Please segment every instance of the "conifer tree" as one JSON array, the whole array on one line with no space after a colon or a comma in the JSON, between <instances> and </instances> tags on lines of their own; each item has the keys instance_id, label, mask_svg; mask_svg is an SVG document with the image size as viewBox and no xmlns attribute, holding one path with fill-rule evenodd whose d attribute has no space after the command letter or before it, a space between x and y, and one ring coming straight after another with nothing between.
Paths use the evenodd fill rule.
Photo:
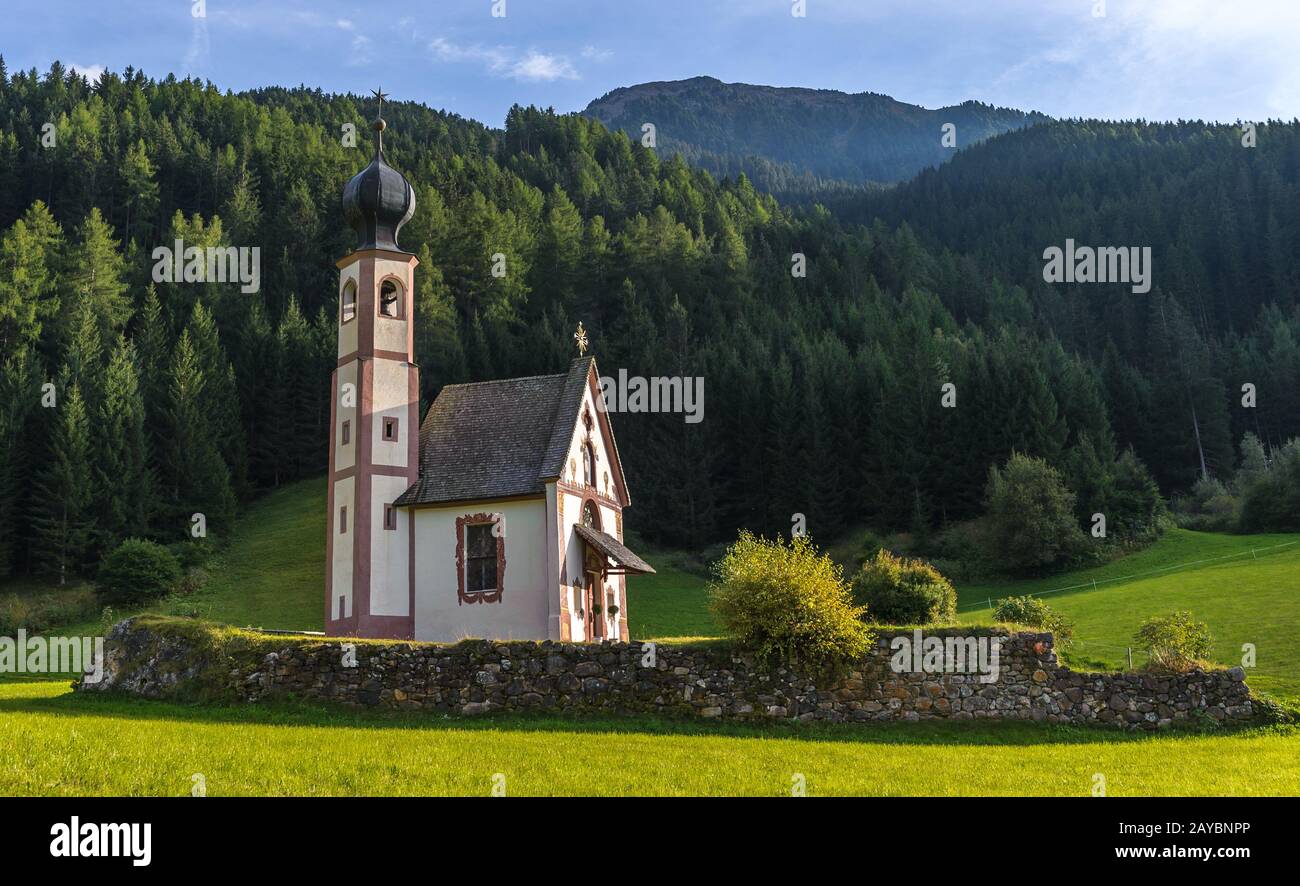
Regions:
<instances>
[{"instance_id":1,"label":"conifer tree","mask_svg":"<svg viewBox=\"0 0 1300 886\"><path fill-rule=\"evenodd\" d=\"M125 280L125 262L112 235L112 230L97 207L92 209L77 231L77 241L68 255L64 276L68 301L75 306L86 305L93 314L103 341L113 341L130 318L132 309Z\"/></svg>"},{"instance_id":2,"label":"conifer tree","mask_svg":"<svg viewBox=\"0 0 1300 886\"><path fill-rule=\"evenodd\" d=\"M170 368L167 406L165 417L166 435L161 453L163 505L160 529L163 538L188 537L194 513L203 515L209 530L227 531L233 518L234 500L229 473L208 423L208 417L204 402L206 384L189 332L185 330L175 346Z\"/></svg>"},{"instance_id":3,"label":"conifer tree","mask_svg":"<svg viewBox=\"0 0 1300 886\"><path fill-rule=\"evenodd\" d=\"M39 341L43 323L58 307L51 299L54 291L55 269L50 263L56 252L59 235L57 225L39 201L0 238L0 353L14 353L23 347Z\"/></svg>"},{"instance_id":4,"label":"conifer tree","mask_svg":"<svg viewBox=\"0 0 1300 886\"><path fill-rule=\"evenodd\" d=\"M30 440L27 434L30 415L37 405L40 392L35 362L29 350L19 350L0 364L0 578L9 575L13 569L22 536L23 525L19 518L26 498L28 457Z\"/></svg>"},{"instance_id":5,"label":"conifer tree","mask_svg":"<svg viewBox=\"0 0 1300 886\"><path fill-rule=\"evenodd\" d=\"M124 241L130 243L134 237L147 236L152 229L158 202L159 189L154 177L155 173L142 138L127 149L120 172L126 216L124 231Z\"/></svg>"},{"instance_id":6,"label":"conifer tree","mask_svg":"<svg viewBox=\"0 0 1300 886\"><path fill-rule=\"evenodd\" d=\"M149 465L149 444L145 429L145 408L141 395L138 372L138 357L134 344L120 336L106 371L98 432L100 443L94 465L97 514L101 553L110 549L128 536L147 536L153 504L153 478Z\"/></svg>"},{"instance_id":7,"label":"conifer tree","mask_svg":"<svg viewBox=\"0 0 1300 886\"><path fill-rule=\"evenodd\" d=\"M420 268L416 278L414 343L416 361L420 364L421 400L427 405L444 384L467 381L468 367L460 335L454 298L442 275L441 269L434 264L427 245L420 254Z\"/></svg>"},{"instance_id":8,"label":"conifer tree","mask_svg":"<svg viewBox=\"0 0 1300 886\"><path fill-rule=\"evenodd\" d=\"M92 506L93 482L91 467L91 440L86 406L78 386L66 371L60 374L58 413L54 420L48 448L42 461L35 465L36 475L33 521L35 550L34 557L38 570L58 576L59 584L64 585L70 577L87 574L90 567L88 560L92 550L94 525Z\"/></svg>"},{"instance_id":9,"label":"conifer tree","mask_svg":"<svg viewBox=\"0 0 1300 886\"><path fill-rule=\"evenodd\" d=\"M233 369L220 342L216 324L212 315L200 300L196 303L187 328L201 375L204 380L204 395L202 405L205 411L205 422L229 470L232 484L237 495L245 495L248 489L246 444L241 421L237 386Z\"/></svg>"},{"instance_id":10,"label":"conifer tree","mask_svg":"<svg viewBox=\"0 0 1300 886\"><path fill-rule=\"evenodd\" d=\"M72 314L66 349L63 354L63 374L67 379L60 379L60 391L65 384L77 384L90 415L96 414L100 402L103 383L104 347L101 332L93 306L85 301L78 303Z\"/></svg>"}]
</instances>

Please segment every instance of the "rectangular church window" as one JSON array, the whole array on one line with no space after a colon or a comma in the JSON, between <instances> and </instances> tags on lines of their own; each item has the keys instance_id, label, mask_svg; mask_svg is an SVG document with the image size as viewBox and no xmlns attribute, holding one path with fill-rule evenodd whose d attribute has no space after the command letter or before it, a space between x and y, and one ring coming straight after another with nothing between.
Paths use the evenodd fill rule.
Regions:
<instances>
[{"instance_id":1,"label":"rectangular church window","mask_svg":"<svg viewBox=\"0 0 1300 886\"><path fill-rule=\"evenodd\" d=\"M466 565L466 592L497 590L498 586L497 565L497 539L492 532L493 524L489 523L465 525Z\"/></svg>"},{"instance_id":2,"label":"rectangular church window","mask_svg":"<svg viewBox=\"0 0 1300 886\"><path fill-rule=\"evenodd\" d=\"M398 419L394 417L385 417L383 421L383 440L390 442L397 441L398 437Z\"/></svg>"},{"instance_id":3,"label":"rectangular church window","mask_svg":"<svg viewBox=\"0 0 1300 886\"><path fill-rule=\"evenodd\" d=\"M345 420L342 424L341 431L341 439L342 445L349 445L350 441L350 421Z\"/></svg>"},{"instance_id":4,"label":"rectangular church window","mask_svg":"<svg viewBox=\"0 0 1300 886\"><path fill-rule=\"evenodd\" d=\"M340 507L340 534L345 534L347 531L347 506Z\"/></svg>"},{"instance_id":5,"label":"rectangular church window","mask_svg":"<svg viewBox=\"0 0 1300 886\"><path fill-rule=\"evenodd\" d=\"M384 526L385 530L397 530L397 512L395 507L390 504L386 504L384 514Z\"/></svg>"}]
</instances>

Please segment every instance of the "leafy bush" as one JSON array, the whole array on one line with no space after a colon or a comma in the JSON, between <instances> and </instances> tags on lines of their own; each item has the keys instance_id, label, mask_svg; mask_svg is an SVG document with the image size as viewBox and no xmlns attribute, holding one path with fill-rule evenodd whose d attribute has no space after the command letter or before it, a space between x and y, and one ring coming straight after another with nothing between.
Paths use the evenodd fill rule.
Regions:
<instances>
[{"instance_id":1,"label":"leafy bush","mask_svg":"<svg viewBox=\"0 0 1300 886\"><path fill-rule=\"evenodd\" d=\"M180 567L175 556L165 548L153 542L136 538L127 538L103 560L97 579L97 584L102 598L106 603L122 605L138 604L161 598L176 587L181 577Z\"/></svg>"},{"instance_id":2,"label":"leafy bush","mask_svg":"<svg viewBox=\"0 0 1300 886\"><path fill-rule=\"evenodd\" d=\"M46 632L63 625L86 620L92 617L96 610L96 599L93 591L87 587L41 593L10 594L0 597L0 636L15 637L20 627L29 633Z\"/></svg>"},{"instance_id":3,"label":"leafy bush","mask_svg":"<svg viewBox=\"0 0 1300 886\"><path fill-rule=\"evenodd\" d=\"M1054 610L1040 598L1030 596L1007 597L998 600L993 613L995 620L1022 625L1052 632L1058 646L1066 646L1072 642L1074 625Z\"/></svg>"},{"instance_id":4,"label":"leafy bush","mask_svg":"<svg viewBox=\"0 0 1300 886\"><path fill-rule=\"evenodd\" d=\"M1108 535L1125 544L1153 542L1170 523L1170 516L1158 485L1148 469L1137 457L1129 448L1113 464L1109 494L1098 509L1107 516Z\"/></svg>"},{"instance_id":5,"label":"leafy bush","mask_svg":"<svg viewBox=\"0 0 1300 886\"><path fill-rule=\"evenodd\" d=\"M1075 496L1066 487L1059 473L1042 459L1013 453L1003 468L991 467L986 492L986 502L990 544L998 566L1014 574L1036 574L1058 565L1072 557L1083 547L1086 540L1074 517Z\"/></svg>"},{"instance_id":6,"label":"leafy bush","mask_svg":"<svg viewBox=\"0 0 1300 886\"><path fill-rule=\"evenodd\" d=\"M210 535L203 538L189 539L168 545L167 549L175 556L182 570L188 570L206 565L216 551L216 539Z\"/></svg>"},{"instance_id":7,"label":"leafy bush","mask_svg":"<svg viewBox=\"0 0 1300 886\"><path fill-rule=\"evenodd\" d=\"M1250 532L1272 531L1277 532L1300 531L1300 437L1291 440L1279 450L1267 472L1256 478L1244 491L1239 524L1243 530Z\"/></svg>"},{"instance_id":8,"label":"leafy bush","mask_svg":"<svg viewBox=\"0 0 1300 886\"><path fill-rule=\"evenodd\" d=\"M882 548L858 572L852 582L853 603L865 607L875 621L891 624L928 624L951 621L956 615L956 594L952 585L937 569L924 561L898 557Z\"/></svg>"},{"instance_id":9,"label":"leafy bush","mask_svg":"<svg viewBox=\"0 0 1300 886\"><path fill-rule=\"evenodd\" d=\"M797 537L787 546L779 537L773 542L743 531L715 568L716 580L711 586L711 606L727 633L733 637L739 646L767 660L798 661L816 666L833 665L865 655L871 640L870 631L862 620L864 610L853 605L839 568L826 555L818 553L808 538Z\"/></svg>"},{"instance_id":10,"label":"leafy bush","mask_svg":"<svg viewBox=\"0 0 1300 886\"><path fill-rule=\"evenodd\" d=\"M933 535L927 549L923 552L927 560L944 574L956 577L962 581L970 581L979 576L986 575L992 567L987 553L989 546L987 534L986 520L979 519L949 525Z\"/></svg>"},{"instance_id":11,"label":"leafy bush","mask_svg":"<svg viewBox=\"0 0 1300 886\"><path fill-rule=\"evenodd\" d=\"M1152 618L1143 623L1133 638L1148 652L1151 664L1159 669L1180 672L1186 671L1208 658L1213 641L1207 624L1193 621L1191 613L1187 611L1178 611L1166 616Z\"/></svg>"},{"instance_id":12,"label":"leafy bush","mask_svg":"<svg viewBox=\"0 0 1300 886\"><path fill-rule=\"evenodd\" d=\"M1222 482L1215 478L1202 478L1193 485L1189 493L1177 499L1175 506L1176 519L1181 527L1198 531L1226 532L1237 526L1240 502Z\"/></svg>"}]
</instances>

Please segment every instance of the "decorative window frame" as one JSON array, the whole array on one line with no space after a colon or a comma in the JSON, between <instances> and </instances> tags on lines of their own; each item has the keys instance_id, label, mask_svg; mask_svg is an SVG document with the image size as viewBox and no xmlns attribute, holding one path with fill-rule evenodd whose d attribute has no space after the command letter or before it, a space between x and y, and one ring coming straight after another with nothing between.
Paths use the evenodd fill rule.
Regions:
<instances>
[{"instance_id":1,"label":"decorative window frame","mask_svg":"<svg viewBox=\"0 0 1300 886\"><path fill-rule=\"evenodd\" d=\"M466 592L466 528L471 525L496 524L504 524L504 515L497 512L461 515L456 518L455 531L456 538L455 555L457 579L458 605L482 603L501 603L506 568L505 545L505 533L493 531L496 542L496 555L497 589L490 591Z\"/></svg>"}]
</instances>

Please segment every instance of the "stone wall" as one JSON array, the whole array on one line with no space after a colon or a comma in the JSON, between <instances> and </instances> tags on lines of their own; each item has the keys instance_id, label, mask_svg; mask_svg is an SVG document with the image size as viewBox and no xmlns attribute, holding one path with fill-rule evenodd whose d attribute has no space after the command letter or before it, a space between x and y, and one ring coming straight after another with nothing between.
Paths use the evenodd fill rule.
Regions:
<instances>
[{"instance_id":1,"label":"stone wall","mask_svg":"<svg viewBox=\"0 0 1300 886\"><path fill-rule=\"evenodd\" d=\"M104 679L98 684L79 684L82 691L123 691L154 698L204 697L252 702L273 698L300 698L360 707L467 714L501 711L648 713L734 720L867 721L989 718L1156 729L1203 717L1226 724L1250 721L1256 712L1241 669L1164 676L1139 673L1076 673L1058 663L1051 634L1010 633L996 628L926 631L924 636L997 638L1000 650L996 680L985 682L975 673L898 672L892 666L894 637L914 637L911 632L884 632L866 659L836 675L810 675L787 668L765 668L721 645L586 644L466 641L453 645L309 639L224 631L225 641L212 641L192 623L181 629L176 621L137 619L118 624L108 636Z\"/></svg>"}]
</instances>

